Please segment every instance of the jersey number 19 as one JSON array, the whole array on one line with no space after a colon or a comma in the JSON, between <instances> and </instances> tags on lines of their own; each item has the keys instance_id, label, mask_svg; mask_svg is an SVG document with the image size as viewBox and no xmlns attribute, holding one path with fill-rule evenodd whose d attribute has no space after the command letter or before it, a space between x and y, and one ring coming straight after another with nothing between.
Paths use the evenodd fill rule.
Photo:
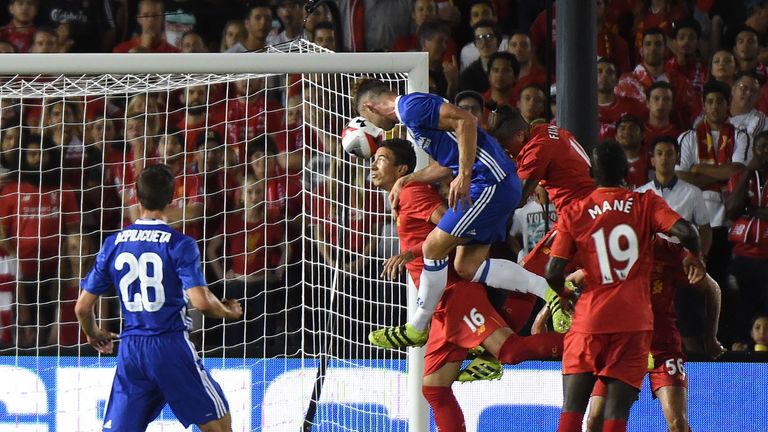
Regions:
<instances>
[{"instance_id":1,"label":"jersey number 19","mask_svg":"<svg viewBox=\"0 0 768 432\"><path fill-rule=\"evenodd\" d=\"M144 252L137 258L130 252L122 252L117 257L114 263L115 269L119 271L127 264L128 272L119 280L119 288L123 303L126 309L131 312L139 312L143 311L154 312L161 309L165 301L164 288L162 284L163 276L163 263L161 257L153 252ZM135 293L130 299L129 288L138 278L140 282L140 292ZM150 301L149 291L151 287L154 292L154 300ZM154 274L149 275L148 267L151 263Z\"/></svg>"},{"instance_id":2,"label":"jersey number 19","mask_svg":"<svg viewBox=\"0 0 768 432\"><path fill-rule=\"evenodd\" d=\"M638 239L636 234L632 227L626 224L620 224L611 229L606 243L606 236L603 228L592 234L597 254L603 284L612 284L614 281L614 272L618 279L622 281L626 279L632 267L637 260L639 255L638 246ZM620 268L617 266L626 263Z\"/></svg>"}]
</instances>

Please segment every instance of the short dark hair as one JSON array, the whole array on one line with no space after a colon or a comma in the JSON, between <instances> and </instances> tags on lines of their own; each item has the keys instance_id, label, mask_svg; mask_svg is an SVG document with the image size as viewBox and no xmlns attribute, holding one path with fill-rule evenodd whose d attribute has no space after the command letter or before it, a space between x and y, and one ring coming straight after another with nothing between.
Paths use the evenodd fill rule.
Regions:
<instances>
[{"instance_id":1,"label":"short dark hair","mask_svg":"<svg viewBox=\"0 0 768 432\"><path fill-rule=\"evenodd\" d=\"M511 66L515 74L516 79L519 75L520 69L519 63L516 57L512 54L506 51L498 51L490 56L487 64L488 68L488 73L489 75L494 62L499 59L507 60Z\"/></svg>"},{"instance_id":2,"label":"short dark hair","mask_svg":"<svg viewBox=\"0 0 768 432\"><path fill-rule=\"evenodd\" d=\"M597 60L597 64L604 63L612 65L617 69L617 65L616 60L610 57L599 57Z\"/></svg>"},{"instance_id":3,"label":"short dark hair","mask_svg":"<svg viewBox=\"0 0 768 432\"><path fill-rule=\"evenodd\" d=\"M669 90L672 94L674 99L674 90L670 84L668 82L664 81L657 81L652 84L646 90L646 99L650 99L650 94L651 96L652 91L660 88Z\"/></svg>"},{"instance_id":4,"label":"short dark hair","mask_svg":"<svg viewBox=\"0 0 768 432\"><path fill-rule=\"evenodd\" d=\"M739 25L732 34L734 35L733 47L734 46L735 47L738 34L742 33L743 32L749 32L754 34L758 39L759 42L760 38L760 35L756 29L750 26L746 25Z\"/></svg>"},{"instance_id":5,"label":"short dark hair","mask_svg":"<svg viewBox=\"0 0 768 432\"><path fill-rule=\"evenodd\" d=\"M497 14L494 4L492 0L474 0L470 2L470 8L476 5L481 4L487 5L492 11L495 17Z\"/></svg>"},{"instance_id":6,"label":"short dark hair","mask_svg":"<svg viewBox=\"0 0 768 432\"><path fill-rule=\"evenodd\" d=\"M594 149L592 153L592 172L598 186L618 186L623 184L628 168L628 162L624 151L620 145L615 141L611 140L607 140L598 144Z\"/></svg>"},{"instance_id":7,"label":"short dark hair","mask_svg":"<svg viewBox=\"0 0 768 432\"><path fill-rule=\"evenodd\" d=\"M354 110L359 113L359 108L362 101L368 97L377 97L384 93L388 93L392 91L388 85L377 79L366 78L357 83L353 92L354 96Z\"/></svg>"},{"instance_id":8,"label":"short dark hair","mask_svg":"<svg viewBox=\"0 0 768 432\"><path fill-rule=\"evenodd\" d=\"M265 0L250 0L246 5L244 9L243 15L243 19L246 20L250 19L251 14L254 9L262 8L271 10L269 11L273 13L273 9L269 2Z\"/></svg>"},{"instance_id":9,"label":"short dark hair","mask_svg":"<svg viewBox=\"0 0 768 432\"><path fill-rule=\"evenodd\" d=\"M395 155L394 163L397 165L408 165L408 174L412 173L415 169L417 160L416 159L416 155L412 144L408 141L403 139L396 138L382 141L379 147L389 149Z\"/></svg>"},{"instance_id":10,"label":"short dark hair","mask_svg":"<svg viewBox=\"0 0 768 432\"><path fill-rule=\"evenodd\" d=\"M665 32L660 28L658 27L650 27L643 32L642 39L640 40L644 41L647 36L652 35L661 35L665 46L667 44Z\"/></svg>"},{"instance_id":11,"label":"short dark hair","mask_svg":"<svg viewBox=\"0 0 768 432\"><path fill-rule=\"evenodd\" d=\"M741 78L746 77L752 78L757 81L760 86L764 85L763 84L763 81L759 75L753 70L749 70L751 71L740 71L735 74L734 79L734 84L738 82Z\"/></svg>"},{"instance_id":12,"label":"short dark hair","mask_svg":"<svg viewBox=\"0 0 768 432\"><path fill-rule=\"evenodd\" d=\"M669 143L673 144L677 154L680 155L680 145L676 138L672 136L668 135L663 135L654 139L651 144L651 149L650 149L653 154L657 145L663 143Z\"/></svg>"},{"instance_id":13,"label":"short dark hair","mask_svg":"<svg viewBox=\"0 0 768 432\"><path fill-rule=\"evenodd\" d=\"M172 202L175 188L175 179L168 165L162 164L155 164L146 167L142 170L136 183L136 191L138 199L144 209L152 211L163 210Z\"/></svg>"},{"instance_id":14,"label":"short dark hair","mask_svg":"<svg viewBox=\"0 0 768 432\"><path fill-rule=\"evenodd\" d=\"M639 127L642 131L644 128L644 124L642 120L638 117L632 114L627 114L622 115L616 122L615 126L617 129L623 123L633 123Z\"/></svg>"},{"instance_id":15,"label":"short dark hair","mask_svg":"<svg viewBox=\"0 0 768 432\"><path fill-rule=\"evenodd\" d=\"M478 21L473 27L472 25L473 34L474 36L474 31L479 28L484 27L488 27L492 29L497 40L499 43L500 34L497 23L492 20L486 19Z\"/></svg>"},{"instance_id":16,"label":"short dark hair","mask_svg":"<svg viewBox=\"0 0 768 432\"><path fill-rule=\"evenodd\" d=\"M706 99L707 95L711 93L721 93L724 98L728 101L730 101L731 92L729 87L726 83L716 80L710 80L703 86L702 95L702 100Z\"/></svg>"},{"instance_id":17,"label":"short dark hair","mask_svg":"<svg viewBox=\"0 0 768 432\"><path fill-rule=\"evenodd\" d=\"M671 38L676 39L678 34L680 30L685 29L689 29L693 30L696 34L699 39L701 36L701 25L695 19L687 18L688 19L677 20L672 23L672 31Z\"/></svg>"},{"instance_id":18,"label":"short dark hair","mask_svg":"<svg viewBox=\"0 0 768 432\"><path fill-rule=\"evenodd\" d=\"M447 25L442 22L438 20L427 20L421 24L418 30L418 42L421 47L425 41L433 39L436 35L442 34L449 35L450 31Z\"/></svg>"},{"instance_id":19,"label":"short dark hair","mask_svg":"<svg viewBox=\"0 0 768 432\"><path fill-rule=\"evenodd\" d=\"M246 143L246 153L247 157L246 161L250 161L251 157L258 151L262 151L267 155L277 155L278 151L277 146L273 138L268 134L264 134L264 135L251 139Z\"/></svg>"},{"instance_id":20,"label":"short dark hair","mask_svg":"<svg viewBox=\"0 0 768 432\"><path fill-rule=\"evenodd\" d=\"M478 102L481 107L484 105L484 101L483 96L479 93L473 90L465 90L458 93L455 97L454 102L456 106L463 100L468 98L473 99Z\"/></svg>"},{"instance_id":21,"label":"short dark hair","mask_svg":"<svg viewBox=\"0 0 768 432\"><path fill-rule=\"evenodd\" d=\"M522 130L526 130L530 129L530 125L523 117L519 110L509 106L505 105L497 108L493 113L492 123L489 118L489 128L488 132L498 141L503 141L509 138L514 134Z\"/></svg>"}]
</instances>

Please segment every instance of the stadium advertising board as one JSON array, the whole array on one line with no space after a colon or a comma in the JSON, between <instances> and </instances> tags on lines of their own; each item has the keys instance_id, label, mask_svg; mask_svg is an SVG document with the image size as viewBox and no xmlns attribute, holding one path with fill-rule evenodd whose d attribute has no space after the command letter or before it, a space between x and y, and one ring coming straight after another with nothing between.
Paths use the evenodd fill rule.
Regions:
<instances>
[{"instance_id":1,"label":"stadium advertising board","mask_svg":"<svg viewBox=\"0 0 768 432\"><path fill-rule=\"evenodd\" d=\"M99 431L114 372L114 358L0 357L0 432ZM299 431L315 379L317 362L313 360L286 359L206 359L205 363L227 394L233 418L233 431ZM407 431L407 409L405 361L331 361L324 385L317 416L320 425L315 431L351 430L358 431ZM555 429L562 397L558 362L527 362L522 365L506 368L503 378L499 381L453 385L464 412L468 431L535 431ZM690 376L690 415L693 429L701 431L759 431L768 423L768 411L754 405L763 401L768 387L768 364L752 363L689 363L686 368ZM657 401L652 400L646 386L633 410L629 430L666 430ZM148 431L183 431L167 407Z\"/></svg>"}]
</instances>

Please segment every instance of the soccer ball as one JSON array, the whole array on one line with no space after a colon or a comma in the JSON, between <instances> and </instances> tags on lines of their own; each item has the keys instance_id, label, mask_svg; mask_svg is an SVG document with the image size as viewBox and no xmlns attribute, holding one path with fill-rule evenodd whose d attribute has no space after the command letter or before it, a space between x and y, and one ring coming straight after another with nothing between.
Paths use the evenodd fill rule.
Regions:
<instances>
[{"instance_id":1,"label":"soccer ball","mask_svg":"<svg viewBox=\"0 0 768 432\"><path fill-rule=\"evenodd\" d=\"M344 150L349 154L363 158L369 158L375 153L378 148L378 144L384 135L384 131L374 125L369 121L363 117L354 117L348 124L342 133L342 145Z\"/></svg>"}]
</instances>

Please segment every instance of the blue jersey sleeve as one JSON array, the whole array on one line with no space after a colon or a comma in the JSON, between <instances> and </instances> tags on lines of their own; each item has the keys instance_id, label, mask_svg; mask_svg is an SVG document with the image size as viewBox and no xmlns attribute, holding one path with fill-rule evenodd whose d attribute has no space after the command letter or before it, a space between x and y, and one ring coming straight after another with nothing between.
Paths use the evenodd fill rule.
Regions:
<instances>
[{"instance_id":1,"label":"blue jersey sleeve","mask_svg":"<svg viewBox=\"0 0 768 432\"><path fill-rule=\"evenodd\" d=\"M207 286L203 272L198 248L193 239L184 235L181 240L177 242L171 252L171 256L174 257L178 276L181 281L184 290L200 286Z\"/></svg>"},{"instance_id":2,"label":"blue jersey sleeve","mask_svg":"<svg viewBox=\"0 0 768 432\"><path fill-rule=\"evenodd\" d=\"M96 295L101 295L107 292L113 285L108 261L109 252L110 248L103 247L96 256L95 262L92 268L81 282L81 288L90 293ZM112 244L112 236L105 241L105 245Z\"/></svg>"},{"instance_id":3,"label":"blue jersey sleeve","mask_svg":"<svg viewBox=\"0 0 768 432\"><path fill-rule=\"evenodd\" d=\"M413 93L400 96L397 106L398 115L402 123L411 128L417 128L438 129L440 107L444 103L444 99L438 96L424 93Z\"/></svg>"}]
</instances>

